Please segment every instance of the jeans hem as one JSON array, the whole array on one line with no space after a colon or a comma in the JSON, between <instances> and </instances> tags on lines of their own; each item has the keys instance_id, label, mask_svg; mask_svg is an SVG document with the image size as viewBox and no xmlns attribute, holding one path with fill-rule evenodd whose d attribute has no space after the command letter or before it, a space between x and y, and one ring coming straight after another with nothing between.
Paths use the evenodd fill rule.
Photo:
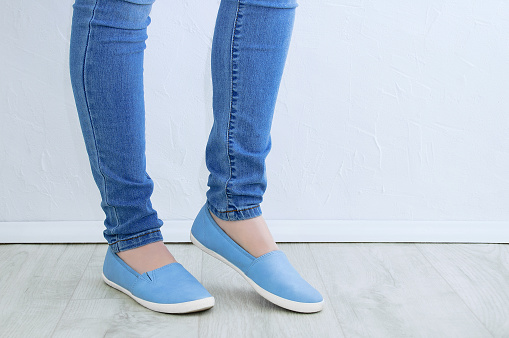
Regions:
<instances>
[{"instance_id":1,"label":"jeans hem","mask_svg":"<svg viewBox=\"0 0 509 338\"><path fill-rule=\"evenodd\" d=\"M109 243L109 245L115 253L132 249L163 240L162 232L159 229L155 230L151 229L131 237L123 239L120 239L112 243Z\"/></svg>"},{"instance_id":2,"label":"jeans hem","mask_svg":"<svg viewBox=\"0 0 509 338\"><path fill-rule=\"evenodd\" d=\"M207 200L207 206L210 211L220 219L228 221L244 220L256 217L262 215L262 211L260 205L246 207L244 208L239 208L232 210L221 211L216 208Z\"/></svg>"}]
</instances>

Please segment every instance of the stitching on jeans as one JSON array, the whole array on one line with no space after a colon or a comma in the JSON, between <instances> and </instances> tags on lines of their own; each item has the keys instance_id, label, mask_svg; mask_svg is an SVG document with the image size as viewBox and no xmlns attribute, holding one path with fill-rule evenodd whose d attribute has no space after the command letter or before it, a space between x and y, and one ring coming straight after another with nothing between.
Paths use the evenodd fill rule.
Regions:
<instances>
[{"instance_id":1,"label":"stitching on jeans","mask_svg":"<svg viewBox=\"0 0 509 338\"><path fill-rule=\"evenodd\" d=\"M156 230L145 234L130 238L126 239L119 240L110 244L111 245L118 243L118 242L130 240L138 238L144 236L157 232L161 231L160 230Z\"/></svg>"},{"instance_id":2,"label":"stitching on jeans","mask_svg":"<svg viewBox=\"0 0 509 338\"><path fill-rule=\"evenodd\" d=\"M224 213L237 212L250 210L261 207L259 205L257 206L245 209L241 209L226 211L222 211L216 210L220 213Z\"/></svg>"},{"instance_id":3,"label":"stitching on jeans","mask_svg":"<svg viewBox=\"0 0 509 338\"><path fill-rule=\"evenodd\" d=\"M233 110L233 95L234 87L233 78L234 56L233 54L235 34L237 26L238 16L240 4L240 1L238 1L237 6L234 25L232 33L231 50L231 65L230 76L231 80L230 105L230 110L228 122L227 133L227 155L229 166L230 171L229 176L225 184L225 189L226 209L228 209L229 200L228 195L228 185L232 177L232 168L230 150L230 131L231 121Z\"/></svg>"},{"instance_id":4,"label":"stitching on jeans","mask_svg":"<svg viewBox=\"0 0 509 338\"><path fill-rule=\"evenodd\" d=\"M83 68L82 72L84 97L90 122L96 152L97 156L97 165L104 182L105 197L105 201L106 205L113 208L117 222L116 227L120 226L119 225L119 219L117 211L115 207L110 205L108 202L107 195L108 197L107 190L106 178L101 169L99 157L99 150L97 144L97 140L95 134L94 126L91 115L89 103L87 95L85 76L86 63L90 37L92 28L91 27L92 22L95 16L96 9L98 5L98 0L96 0L94 6L90 20L88 24L88 29L87 40L85 46L83 61Z\"/></svg>"}]
</instances>

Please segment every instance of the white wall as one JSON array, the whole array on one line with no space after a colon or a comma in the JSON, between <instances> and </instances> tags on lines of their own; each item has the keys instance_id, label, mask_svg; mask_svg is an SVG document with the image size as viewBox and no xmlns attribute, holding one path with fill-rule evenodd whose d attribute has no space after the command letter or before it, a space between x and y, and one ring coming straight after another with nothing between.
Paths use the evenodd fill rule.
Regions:
<instances>
[{"instance_id":1,"label":"white wall","mask_svg":"<svg viewBox=\"0 0 509 338\"><path fill-rule=\"evenodd\" d=\"M509 19L509 1L441 0L398 1L300 0L291 45L281 86L272 129L273 149L267 160L269 186L262 206L266 220L324 219L335 220L432 220L509 221ZM72 0L5 1L0 14L0 222L41 221L103 220L98 191L93 181L73 99L68 72L68 50L72 11ZM205 198L207 175L204 154L206 142L212 121L211 101L210 50L218 1L187 0L177 1L158 0L153 6L145 68L148 172L156 183L152 203L163 220L192 220Z\"/></svg>"}]
</instances>

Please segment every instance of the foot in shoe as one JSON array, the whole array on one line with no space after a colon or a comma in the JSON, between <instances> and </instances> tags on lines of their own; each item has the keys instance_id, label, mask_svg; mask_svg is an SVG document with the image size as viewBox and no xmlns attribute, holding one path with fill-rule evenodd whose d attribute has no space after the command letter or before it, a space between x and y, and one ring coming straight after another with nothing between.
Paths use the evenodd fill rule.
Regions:
<instances>
[{"instance_id":1,"label":"foot in shoe","mask_svg":"<svg viewBox=\"0 0 509 338\"><path fill-rule=\"evenodd\" d=\"M173 255L169 251L162 240L132 249L119 252L117 254L121 259L133 269L140 274L157 269L166 265L177 262Z\"/></svg>"},{"instance_id":2,"label":"foot in shoe","mask_svg":"<svg viewBox=\"0 0 509 338\"><path fill-rule=\"evenodd\" d=\"M198 214L193 223L190 236L192 243L205 252L223 262L238 272L262 297L279 306L296 312L311 313L321 311L324 303L322 295L302 277L292 265L283 251L278 249L272 250L266 248L261 251L269 251L258 257L251 254L229 236L214 219L212 214L205 203Z\"/></svg>"},{"instance_id":3,"label":"foot in shoe","mask_svg":"<svg viewBox=\"0 0 509 338\"><path fill-rule=\"evenodd\" d=\"M216 215L209 211L212 217L223 231L241 247L255 257L259 257L271 251L279 250L263 217L261 216L249 219L236 221L226 221L218 218Z\"/></svg>"},{"instance_id":4,"label":"foot in shoe","mask_svg":"<svg viewBox=\"0 0 509 338\"><path fill-rule=\"evenodd\" d=\"M109 247L106 254L103 266L103 272L102 276L105 283L114 288L124 293L143 306L154 311L166 313L186 313L200 311L211 308L214 304L214 298L192 274L188 271L178 262L174 262L141 274L137 272L125 262Z\"/></svg>"}]
</instances>

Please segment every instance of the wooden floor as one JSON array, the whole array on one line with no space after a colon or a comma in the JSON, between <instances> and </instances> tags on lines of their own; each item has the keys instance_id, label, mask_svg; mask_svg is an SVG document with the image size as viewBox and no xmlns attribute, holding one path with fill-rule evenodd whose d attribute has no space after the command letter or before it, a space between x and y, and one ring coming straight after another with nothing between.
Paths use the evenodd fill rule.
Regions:
<instances>
[{"instance_id":1,"label":"wooden floor","mask_svg":"<svg viewBox=\"0 0 509 338\"><path fill-rule=\"evenodd\" d=\"M304 277L323 294L326 303L323 311L315 314L299 314L282 309L261 298L240 275L224 264L202 252L191 244L167 244L174 255L215 297L217 303L212 309L194 314L172 315L153 312L140 306L130 298L106 285L101 278L102 263L107 248L106 244L56 244L42 245L14 244L0 245L0 337L278 337L509 337L509 245L485 244L436 244L346 243L281 244L280 248L286 252L291 262Z\"/></svg>"}]
</instances>

